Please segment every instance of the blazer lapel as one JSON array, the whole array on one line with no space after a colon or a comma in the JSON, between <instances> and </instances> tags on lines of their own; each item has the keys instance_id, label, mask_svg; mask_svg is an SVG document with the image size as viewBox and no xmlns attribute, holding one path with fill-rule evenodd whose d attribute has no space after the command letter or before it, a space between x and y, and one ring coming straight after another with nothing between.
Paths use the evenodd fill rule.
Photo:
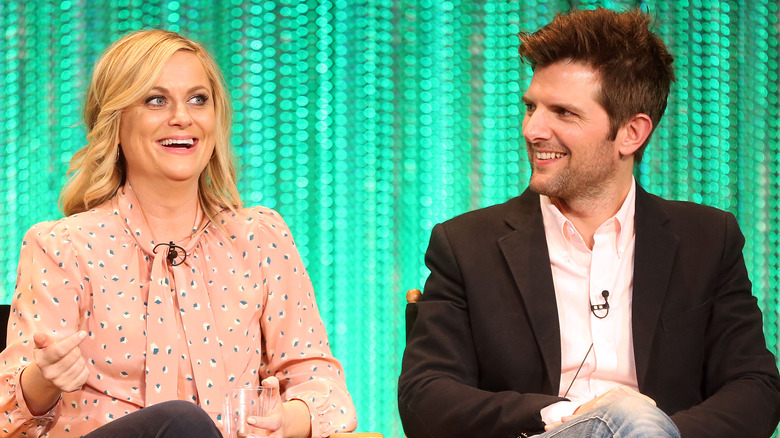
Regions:
<instances>
[{"instance_id":1,"label":"blazer lapel","mask_svg":"<svg viewBox=\"0 0 780 438\"><path fill-rule=\"evenodd\" d=\"M527 314L547 369L552 390L557 393L560 385L561 363L561 342L557 308L546 240L538 195L527 189L518 199L505 219L513 231L499 239L498 243L508 264L526 307Z\"/></svg>"},{"instance_id":2,"label":"blazer lapel","mask_svg":"<svg viewBox=\"0 0 780 438\"><path fill-rule=\"evenodd\" d=\"M651 347L657 328L663 303L669 287L669 281L679 240L677 236L665 228L664 224L668 221L668 217L660 208L656 199L637 186L635 222L635 253L633 286L632 323L635 363L639 388L643 388L649 364Z\"/></svg>"}]
</instances>

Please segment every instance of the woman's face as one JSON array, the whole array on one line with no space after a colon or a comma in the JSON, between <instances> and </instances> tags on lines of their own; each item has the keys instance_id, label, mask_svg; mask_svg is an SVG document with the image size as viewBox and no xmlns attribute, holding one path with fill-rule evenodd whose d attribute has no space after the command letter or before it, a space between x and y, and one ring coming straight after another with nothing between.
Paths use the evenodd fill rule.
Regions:
<instances>
[{"instance_id":1,"label":"woman's face","mask_svg":"<svg viewBox=\"0 0 780 438\"><path fill-rule=\"evenodd\" d=\"M215 112L212 88L202 64L194 53L187 51L178 51L166 62L155 85L142 100L123 111L120 124L120 144L127 163L127 179L135 189L144 186L156 189L172 182L191 183L197 187L198 178L212 155L215 145Z\"/></svg>"}]
</instances>

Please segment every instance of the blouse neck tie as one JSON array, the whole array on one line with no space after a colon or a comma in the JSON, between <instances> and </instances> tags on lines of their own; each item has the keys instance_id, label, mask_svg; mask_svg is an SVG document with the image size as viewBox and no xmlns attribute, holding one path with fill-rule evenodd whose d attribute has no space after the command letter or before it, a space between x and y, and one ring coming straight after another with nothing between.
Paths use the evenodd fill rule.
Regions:
<instances>
[{"instance_id":1,"label":"blouse neck tie","mask_svg":"<svg viewBox=\"0 0 780 438\"><path fill-rule=\"evenodd\" d=\"M205 337L191 335L188 326L205 324L215 328L215 322L202 274L198 269L198 259L197 250L210 222L198 229L184 247L175 247L176 252L185 251L169 260L168 256L174 248L167 243L159 244L153 241L137 200L128 184L118 191L115 201L114 209L124 222L127 231L152 261L152 266L148 294L146 301L145 404L148 406L165 401L178 399L178 393L180 361L189 360L201 407L208 412L217 415L222 412L225 395L219 383L227 380L225 366L220 350L222 345L216 334L216 330L207 330ZM185 347L192 344L209 346L205 348L190 349ZM181 330L177 321L177 312L181 322ZM180 342L183 335L185 342ZM187 351L181 351L183 346Z\"/></svg>"}]
</instances>

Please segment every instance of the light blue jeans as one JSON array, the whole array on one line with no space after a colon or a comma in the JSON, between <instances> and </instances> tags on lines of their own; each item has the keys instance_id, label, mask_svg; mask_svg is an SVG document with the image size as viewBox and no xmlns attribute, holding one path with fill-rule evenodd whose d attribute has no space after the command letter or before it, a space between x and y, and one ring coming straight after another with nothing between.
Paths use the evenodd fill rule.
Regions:
<instances>
[{"instance_id":1,"label":"light blue jeans","mask_svg":"<svg viewBox=\"0 0 780 438\"><path fill-rule=\"evenodd\" d=\"M680 438L680 434L677 428L670 418L658 408L641 399L633 397L624 397L579 416L539 435L535 435L534 438L579 438L583 437L598 438L643 438L647 437L662 438Z\"/></svg>"}]
</instances>

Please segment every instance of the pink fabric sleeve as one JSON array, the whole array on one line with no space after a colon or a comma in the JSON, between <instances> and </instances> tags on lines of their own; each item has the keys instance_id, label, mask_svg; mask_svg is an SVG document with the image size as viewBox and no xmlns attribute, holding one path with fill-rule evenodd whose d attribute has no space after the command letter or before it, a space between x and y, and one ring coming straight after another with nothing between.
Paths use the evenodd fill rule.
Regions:
<instances>
[{"instance_id":1,"label":"pink fabric sleeve","mask_svg":"<svg viewBox=\"0 0 780 438\"><path fill-rule=\"evenodd\" d=\"M8 326L8 346L0 355L0 408L6 415L1 429L3 434L14 436L24 433L32 437L38 437L46 433L55 423L60 414L61 400L46 414L38 416L32 414L26 404L18 380L22 370L33 361L33 346L32 337L35 332L45 332L57 338L64 338L78 331L80 322L80 291L84 290L79 274L75 252L69 241L67 230L53 222L45 222L32 227L26 234L23 241L18 268L17 279Z\"/></svg>"},{"instance_id":2,"label":"pink fabric sleeve","mask_svg":"<svg viewBox=\"0 0 780 438\"><path fill-rule=\"evenodd\" d=\"M264 224L268 228L265 233L277 235L271 241L276 244L262 247L262 265L267 283L267 303L261 322L267 357L262 374L276 376L280 381L283 400L299 399L309 407L312 420L312 437L324 437L336 432L349 432L356 428L356 415L354 405L346 387L342 365L332 356L325 327L319 313L310 279L306 272L289 229L278 214L269 215L265 213Z\"/></svg>"}]
</instances>

